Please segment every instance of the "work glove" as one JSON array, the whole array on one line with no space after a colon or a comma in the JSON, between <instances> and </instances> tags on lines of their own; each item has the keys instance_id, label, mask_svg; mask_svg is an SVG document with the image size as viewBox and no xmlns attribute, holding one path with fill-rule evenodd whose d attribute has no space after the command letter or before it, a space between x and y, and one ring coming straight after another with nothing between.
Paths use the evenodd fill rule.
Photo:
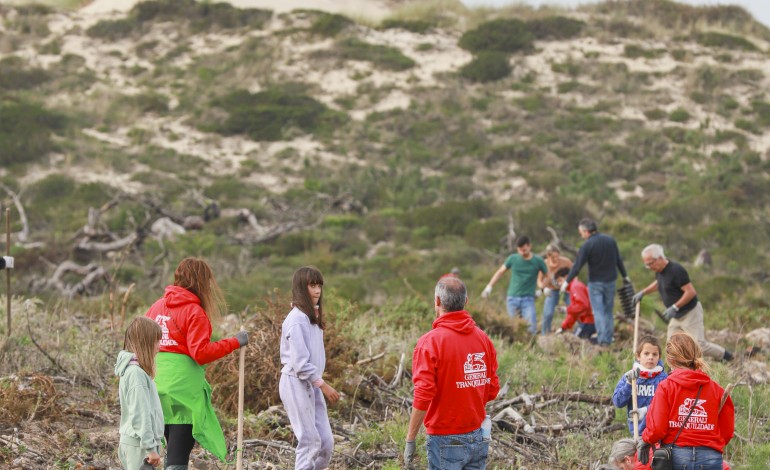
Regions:
<instances>
[{"instance_id":1,"label":"work glove","mask_svg":"<svg viewBox=\"0 0 770 470\"><path fill-rule=\"evenodd\" d=\"M484 289L482 292L481 297L485 299L487 299L491 293L492 291L492 287L489 283Z\"/></svg>"},{"instance_id":2,"label":"work glove","mask_svg":"<svg viewBox=\"0 0 770 470\"><path fill-rule=\"evenodd\" d=\"M638 416L638 421L641 422L645 418L647 411L647 407L643 407L636 409L632 409L630 412L630 416L631 416L636 412Z\"/></svg>"},{"instance_id":3,"label":"work glove","mask_svg":"<svg viewBox=\"0 0 770 470\"><path fill-rule=\"evenodd\" d=\"M649 456L650 444L647 443L640 439L637 442L637 459L641 464L646 465L649 463Z\"/></svg>"},{"instance_id":4,"label":"work glove","mask_svg":"<svg viewBox=\"0 0 770 470\"><path fill-rule=\"evenodd\" d=\"M663 313L664 318L667 323L673 318L674 318L678 311L678 308L674 305L672 304L671 306L666 309Z\"/></svg>"},{"instance_id":5,"label":"work glove","mask_svg":"<svg viewBox=\"0 0 770 470\"><path fill-rule=\"evenodd\" d=\"M568 284L566 280L564 280L561 285L559 290L561 294L562 293L566 292Z\"/></svg>"},{"instance_id":6,"label":"work glove","mask_svg":"<svg viewBox=\"0 0 770 470\"><path fill-rule=\"evenodd\" d=\"M631 281L629 276L625 276L623 279L623 282L626 284L631 284Z\"/></svg>"},{"instance_id":7,"label":"work glove","mask_svg":"<svg viewBox=\"0 0 770 470\"><path fill-rule=\"evenodd\" d=\"M640 302L644 296L645 295L643 291L638 291L640 292L635 293L633 297L632 298L632 303L634 306Z\"/></svg>"},{"instance_id":8,"label":"work glove","mask_svg":"<svg viewBox=\"0 0 770 470\"><path fill-rule=\"evenodd\" d=\"M554 334L557 335L558 335L562 334L563 330L562 328L557 328L559 329L555 330Z\"/></svg>"},{"instance_id":9,"label":"work glove","mask_svg":"<svg viewBox=\"0 0 770 470\"><path fill-rule=\"evenodd\" d=\"M403 456L404 458L404 462L405 468L409 468L414 456L416 449L416 444L414 440L411 441L407 440L406 443Z\"/></svg>"},{"instance_id":10,"label":"work glove","mask_svg":"<svg viewBox=\"0 0 770 470\"><path fill-rule=\"evenodd\" d=\"M639 377L639 370L635 368L630 369L632 370L627 371L624 375L626 379L626 380L629 384L632 383L633 378L634 379L638 379Z\"/></svg>"},{"instance_id":11,"label":"work glove","mask_svg":"<svg viewBox=\"0 0 770 470\"><path fill-rule=\"evenodd\" d=\"M238 340L239 344L239 347L242 347L248 345L248 341L249 339L248 334L246 331L242 330L238 332L237 332L234 337Z\"/></svg>"},{"instance_id":12,"label":"work glove","mask_svg":"<svg viewBox=\"0 0 770 470\"><path fill-rule=\"evenodd\" d=\"M3 256L2 259L2 266L0 266L0 269L4 268L7 269L12 269L14 266L14 258L10 256Z\"/></svg>"},{"instance_id":13,"label":"work glove","mask_svg":"<svg viewBox=\"0 0 770 470\"><path fill-rule=\"evenodd\" d=\"M541 289L537 289L535 292L535 297L540 297L543 293Z\"/></svg>"},{"instance_id":14,"label":"work glove","mask_svg":"<svg viewBox=\"0 0 770 470\"><path fill-rule=\"evenodd\" d=\"M545 297L549 297L552 293L553 291L554 290L548 287L544 287L543 290L543 294Z\"/></svg>"}]
</instances>

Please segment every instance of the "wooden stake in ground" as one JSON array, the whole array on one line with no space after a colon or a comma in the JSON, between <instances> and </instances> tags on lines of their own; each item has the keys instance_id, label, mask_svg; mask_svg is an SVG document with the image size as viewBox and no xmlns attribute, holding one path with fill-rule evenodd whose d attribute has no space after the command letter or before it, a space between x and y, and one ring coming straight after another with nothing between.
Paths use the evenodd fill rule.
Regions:
<instances>
[{"instance_id":1,"label":"wooden stake in ground","mask_svg":"<svg viewBox=\"0 0 770 470\"><path fill-rule=\"evenodd\" d=\"M637 398L637 379L634 374L631 385L632 389L632 406L634 411L632 413L633 421L634 439L636 442L639 438L639 418L637 410L638 405ZM634 333L633 354L635 358L638 341L639 319L641 302L637 302L635 310Z\"/></svg>"},{"instance_id":2,"label":"wooden stake in ground","mask_svg":"<svg viewBox=\"0 0 770 470\"><path fill-rule=\"evenodd\" d=\"M241 347L239 351L239 373L238 396L238 412L237 435L236 460L236 470L242 470L243 466L243 432L244 410L245 361L245 355L248 344ZM243 325L240 329L243 330Z\"/></svg>"},{"instance_id":3,"label":"wooden stake in ground","mask_svg":"<svg viewBox=\"0 0 770 470\"><path fill-rule=\"evenodd\" d=\"M6 269L6 285L7 307L7 334L10 338L11 333L12 323L11 305L12 301L11 290L11 269ZM6 212L5 216L6 220L6 250L7 256L11 256L11 235L10 212L10 208L6 208Z\"/></svg>"}]
</instances>

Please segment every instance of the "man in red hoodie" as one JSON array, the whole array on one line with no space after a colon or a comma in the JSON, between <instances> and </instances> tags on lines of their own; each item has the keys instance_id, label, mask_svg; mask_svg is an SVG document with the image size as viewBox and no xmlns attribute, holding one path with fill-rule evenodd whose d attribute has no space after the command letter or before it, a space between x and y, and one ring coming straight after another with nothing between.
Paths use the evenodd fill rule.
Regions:
<instances>
[{"instance_id":1,"label":"man in red hoodie","mask_svg":"<svg viewBox=\"0 0 770 470\"><path fill-rule=\"evenodd\" d=\"M595 323L588 290L587 286L576 277L568 284L566 290L569 294L569 303L566 309L566 316L560 327L555 333L559 334L564 331L571 330L577 321L578 327L575 331L575 335L581 338L588 339L596 332ZM561 268L554 275L557 284L561 285L565 280L569 272L569 268Z\"/></svg>"},{"instance_id":2,"label":"man in red hoodie","mask_svg":"<svg viewBox=\"0 0 770 470\"><path fill-rule=\"evenodd\" d=\"M408 429L404 455L405 465L409 465L414 456L416 436L424 421L427 435L428 464L430 469L484 469L488 451L489 437L482 437L481 425L485 418L485 404L496 397L500 387L497 372L498 365L494 345L487 335L479 328L464 308L468 300L466 286L459 278L441 278L435 288L435 308L436 316L432 330L419 339L414 351L412 369L414 388L414 401Z\"/></svg>"}]
</instances>

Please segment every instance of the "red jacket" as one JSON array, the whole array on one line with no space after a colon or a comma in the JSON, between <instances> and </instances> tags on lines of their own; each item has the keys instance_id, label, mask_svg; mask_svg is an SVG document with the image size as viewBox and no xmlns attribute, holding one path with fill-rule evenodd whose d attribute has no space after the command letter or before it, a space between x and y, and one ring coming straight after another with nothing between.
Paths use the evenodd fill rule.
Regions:
<instances>
[{"instance_id":1,"label":"red jacket","mask_svg":"<svg viewBox=\"0 0 770 470\"><path fill-rule=\"evenodd\" d=\"M211 343L212 326L196 295L181 287L171 285L166 288L164 296L153 304L145 315L160 325L163 333L160 345L160 351L185 354L194 359L198 364L203 365L221 358L239 348L239 341L233 337Z\"/></svg>"},{"instance_id":2,"label":"red jacket","mask_svg":"<svg viewBox=\"0 0 770 470\"><path fill-rule=\"evenodd\" d=\"M561 326L562 330L570 330L574 326L575 321L579 321L583 324L594 324L594 320L587 286L575 277L568 286L567 290L570 295L570 303L566 310L566 317Z\"/></svg>"},{"instance_id":3,"label":"red jacket","mask_svg":"<svg viewBox=\"0 0 770 470\"><path fill-rule=\"evenodd\" d=\"M654 443L662 440L665 445L671 443L694 402L699 386L703 386L697 403L683 431L677 440L675 445L684 447L705 446L722 452L734 435L734 404L728 396L720 413L719 408L724 390L704 372L685 369L675 369L669 374L668 378L658 385L646 417L646 427L641 435L645 442Z\"/></svg>"},{"instance_id":4,"label":"red jacket","mask_svg":"<svg viewBox=\"0 0 770 470\"><path fill-rule=\"evenodd\" d=\"M443 314L433 322L433 329L419 339L414 351L412 368L414 388L413 408L427 411L424 424L429 435L465 434L479 428L485 416L485 404L496 397L500 387L496 371L498 366L494 345L487 335L478 328L466 310Z\"/></svg>"}]
</instances>

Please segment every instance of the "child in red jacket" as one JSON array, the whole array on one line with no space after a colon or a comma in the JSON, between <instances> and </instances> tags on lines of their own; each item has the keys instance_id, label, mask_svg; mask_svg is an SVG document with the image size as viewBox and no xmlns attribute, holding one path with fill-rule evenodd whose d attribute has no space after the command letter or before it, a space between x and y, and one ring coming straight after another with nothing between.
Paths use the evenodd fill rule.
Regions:
<instances>
[{"instance_id":1,"label":"child in red jacket","mask_svg":"<svg viewBox=\"0 0 770 470\"><path fill-rule=\"evenodd\" d=\"M555 332L558 334L564 331L571 330L577 321L578 327L574 332L579 338L589 339L596 331L593 314L591 307L587 286L575 277L569 284L566 289L569 294L569 304L566 308L566 316L559 329ZM556 282L560 285L564 281L569 272L569 268L562 268L555 273Z\"/></svg>"}]
</instances>

